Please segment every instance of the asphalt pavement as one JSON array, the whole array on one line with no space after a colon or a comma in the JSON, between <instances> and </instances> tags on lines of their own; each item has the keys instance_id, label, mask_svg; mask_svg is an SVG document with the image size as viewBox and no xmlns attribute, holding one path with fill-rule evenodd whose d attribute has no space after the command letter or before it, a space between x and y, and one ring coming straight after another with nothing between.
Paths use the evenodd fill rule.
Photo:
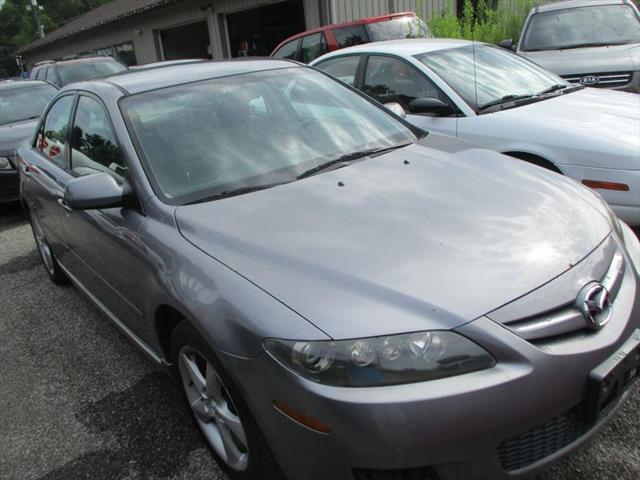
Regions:
<instances>
[{"instance_id":1,"label":"asphalt pavement","mask_svg":"<svg viewBox=\"0 0 640 480\"><path fill-rule=\"evenodd\" d=\"M49 281L38 257L29 225L18 209L0 209L0 480L73 480L77 479L178 480L219 480L226 479L210 456L196 427L192 426L175 383L161 372L114 328L81 293L71 286L59 287ZM539 476L537 480L639 480L640 471L640 389L637 385L623 408L602 432L580 449Z\"/></svg>"}]
</instances>

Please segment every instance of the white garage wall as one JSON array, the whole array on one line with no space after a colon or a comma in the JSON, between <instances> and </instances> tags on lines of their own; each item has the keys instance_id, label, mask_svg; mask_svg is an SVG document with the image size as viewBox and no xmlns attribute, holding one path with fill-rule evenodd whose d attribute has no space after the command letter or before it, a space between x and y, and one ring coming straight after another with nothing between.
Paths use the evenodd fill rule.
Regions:
<instances>
[{"instance_id":1,"label":"white garage wall","mask_svg":"<svg viewBox=\"0 0 640 480\"><path fill-rule=\"evenodd\" d=\"M429 18L435 13L441 12L448 8L455 14L456 8L456 2L452 0L329 0L330 4L332 17L331 23L337 23L354 20L366 17L381 15L391 12L396 12L411 11L415 12L423 18Z\"/></svg>"}]
</instances>

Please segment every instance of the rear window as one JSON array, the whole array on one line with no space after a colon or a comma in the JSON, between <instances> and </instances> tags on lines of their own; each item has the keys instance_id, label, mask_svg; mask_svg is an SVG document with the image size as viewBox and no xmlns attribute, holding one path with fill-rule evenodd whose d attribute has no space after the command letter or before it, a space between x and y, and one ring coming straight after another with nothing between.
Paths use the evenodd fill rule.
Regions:
<instances>
[{"instance_id":1,"label":"rear window","mask_svg":"<svg viewBox=\"0 0 640 480\"><path fill-rule=\"evenodd\" d=\"M405 16L389 20L371 23L367 25L367 28L372 42L391 40L414 38L430 38L432 36L425 22L416 16Z\"/></svg>"},{"instance_id":2,"label":"rear window","mask_svg":"<svg viewBox=\"0 0 640 480\"><path fill-rule=\"evenodd\" d=\"M356 45L367 43L370 41L367 31L364 25L356 25L348 27L333 29L333 32L340 48L344 48Z\"/></svg>"},{"instance_id":3,"label":"rear window","mask_svg":"<svg viewBox=\"0 0 640 480\"><path fill-rule=\"evenodd\" d=\"M126 67L118 62L105 60L106 61L81 62L77 63L63 64L57 66L59 77L64 85L75 82L93 79L110 75L126 70Z\"/></svg>"}]
</instances>

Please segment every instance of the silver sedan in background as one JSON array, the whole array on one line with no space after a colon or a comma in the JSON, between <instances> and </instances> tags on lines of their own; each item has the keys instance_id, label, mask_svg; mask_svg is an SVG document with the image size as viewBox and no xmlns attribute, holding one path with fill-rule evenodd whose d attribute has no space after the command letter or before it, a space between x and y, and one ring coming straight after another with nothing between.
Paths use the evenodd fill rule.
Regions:
<instances>
[{"instance_id":1,"label":"silver sedan in background","mask_svg":"<svg viewBox=\"0 0 640 480\"><path fill-rule=\"evenodd\" d=\"M199 62L140 71L65 87L49 105L33 139L19 149L22 196L46 270L54 282L72 281L148 356L179 379L186 401L218 462L233 480L496 479L534 472L581 444L604 425L626 399L640 369L640 243L597 194L567 178L452 138L416 129L360 93L314 69L284 60Z\"/></svg>"}]
</instances>

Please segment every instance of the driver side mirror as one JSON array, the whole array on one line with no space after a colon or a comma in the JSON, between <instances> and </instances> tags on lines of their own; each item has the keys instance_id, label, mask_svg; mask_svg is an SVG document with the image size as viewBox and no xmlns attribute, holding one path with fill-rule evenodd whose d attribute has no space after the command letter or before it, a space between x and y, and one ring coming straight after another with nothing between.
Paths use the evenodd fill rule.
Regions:
<instances>
[{"instance_id":1,"label":"driver side mirror","mask_svg":"<svg viewBox=\"0 0 640 480\"><path fill-rule=\"evenodd\" d=\"M73 180L68 183L64 192L64 201L69 208L77 210L103 209L120 207L124 206L132 191L131 187L125 179L121 186L112 176L106 173L99 173L91 175L80 177Z\"/></svg>"},{"instance_id":2,"label":"driver side mirror","mask_svg":"<svg viewBox=\"0 0 640 480\"><path fill-rule=\"evenodd\" d=\"M446 116L454 113L454 109L447 103L435 97L426 97L422 98L416 98L409 103L409 112L415 114L427 114L439 116Z\"/></svg>"},{"instance_id":3,"label":"driver side mirror","mask_svg":"<svg viewBox=\"0 0 640 480\"><path fill-rule=\"evenodd\" d=\"M514 50L514 43L513 39L505 39L503 40L502 40L497 44L501 47L510 50Z\"/></svg>"}]
</instances>

